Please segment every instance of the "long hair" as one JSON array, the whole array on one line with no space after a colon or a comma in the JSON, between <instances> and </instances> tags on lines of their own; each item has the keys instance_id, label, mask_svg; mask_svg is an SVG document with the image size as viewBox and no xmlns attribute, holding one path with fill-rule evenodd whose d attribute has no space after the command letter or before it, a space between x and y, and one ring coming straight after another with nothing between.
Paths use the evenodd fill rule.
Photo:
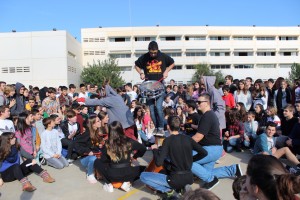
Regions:
<instances>
[{"instance_id":1,"label":"long hair","mask_svg":"<svg viewBox=\"0 0 300 200\"><path fill-rule=\"evenodd\" d=\"M257 186L263 193L268 199L277 200L294 200L295 196L294 195L300 192L300 178L292 174L289 174L281 162L276 158L272 156L268 155L254 155L250 160L248 164L247 170L247 174L250 178L250 183Z\"/></svg>"},{"instance_id":2,"label":"long hair","mask_svg":"<svg viewBox=\"0 0 300 200\"><path fill-rule=\"evenodd\" d=\"M98 114L99 119L101 120L101 124L102 124L101 128L100 128L103 134L107 134L108 132L108 125L107 124L103 124L102 121L108 114L107 113L107 112L101 110Z\"/></svg>"},{"instance_id":3,"label":"long hair","mask_svg":"<svg viewBox=\"0 0 300 200\"><path fill-rule=\"evenodd\" d=\"M29 127L30 129L30 124L29 126L26 122L26 118L30 115L30 113L25 111L25 112L20 113L17 121L16 130L19 131L20 131L22 137L24 136L25 132Z\"/></svg>"},{"instance_id":4,"label":"long hair","mask_svg":"<svg viewBox=\"0 0 300 200\"><path fill-rule=\"evenodd\" d=\"M99 145L103 140L103 136L101 135L103 135L100 129L101 128L94 129L93 126L96 122L96 119L99 117L96 115L91 115L88 119L87 124L87 128L90 134L90 138L93 145L95 146L99 146Z\"/></svg>"},{"instance_id":5,"label":"long hair","mask_svg":"<svg viewBox=\"0 0 300 200\"><path fill-rule=\"evenodd\" d=\"M240 110L239 111L241 120L244 122L247 121L247 113L246 108L244 104L245 103L240 102L236 103L240 106Z\"/></svg>"},{"instance_id":6,"label":"long hair","mask_svg":"<svg viewBox=\"0 0 300 200\"><path fill-rule=\"evenodd\" d=\"M128 140L124 133L123 128L120 122L116 121L113 121L108 127L109 130L108 135L108 142L106 143L107 153L110 157L112 161L117 162L123 159L127 159L129 155L128 155L132 147L130 142Z\"/></svg>"},{"instance_id":7,"label":"long hair","mask_svg":"<svg viewBox=\"0 0 300 200\"><path fill-rule=\"evenodd\" d=\"M243 79L242 79L237 83L240 84L242 83L244 86L244 88L242 90L240 88L238 84L238 87L237 94L240 94L241 91L246 95L247 95L248 88L246 86L246 81Z\"/></svg>"},{"instance_id":8,"label":"long hair","mask_svg":"<svg viewBox=\"0 0 300 200\"><path fill-rule=\"evenodd\" d=\"M145 113L141 112L141 114L142 115L138 116L138 111L141 110L142 111L142 107L140 106L136 106L134 110L133 115L134 120L138 120L140 123L142 121L144 114Z\"/></svg>"},{"instance_id":9,"label":"long hair","mask_svg":"<svg viewBox=\"0 0 300 200\"><path fill-rule=\"evenodd\" d=\"M15 134L11 132L4 132L0 137L0 161L2 161L8 156L11 151L11 143L10 145L11 136ZM16 141L16 145L18 148L18 145Z\"/></svg>"}]
</instances>

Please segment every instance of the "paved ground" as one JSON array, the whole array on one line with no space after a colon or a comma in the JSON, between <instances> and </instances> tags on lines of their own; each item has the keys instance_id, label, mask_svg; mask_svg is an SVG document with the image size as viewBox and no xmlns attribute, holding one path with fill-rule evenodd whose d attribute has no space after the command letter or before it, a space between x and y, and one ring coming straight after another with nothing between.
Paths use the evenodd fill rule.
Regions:
<instances>
[{"instance_id":1,"label":"paved ground","mask_svg":"<svg viewBox=\"0 0 300 200\"><path fill-rule=\"evenodd\" d=\"M144 186L140 181L136 181L133 186L134 187L131 191L127 193L120 190L116 190L112 193L110 193L103 191L101 183L93 184L88 183L85 178L85 172L79 167L80 164L77 160L73 165L61 170L54 169L50 167L44 167L56 180L56 182L52 184L43 183L42 179L34 174L30 175L29 178L32 184L38 189L32 193L22 192L20 183L16 181L9 183L5 183L0 189L1 194L2 192L1 200L39 200L43 199L48 200L87 200L91 199L104 200L113 200L117 199L121 200L125 199L132 200L152 200L159 199L157 195L153 194L153 192ZM217 166L230 165L234 163L241 163L242 170L245 174L247 164L251 154L247 151L242 153L238 153L234 152L225 156L225 157L221 159L221 163L216 165ZM231 185L234 179L222 179L220 182L212 191L224 200L233 200ZM152 152L148 150L143 158L138 160L142 165L146 165L152 158ZM199 182L195 182L192 186L194 189L199 187Z\"/></svg>"}]
</instances>

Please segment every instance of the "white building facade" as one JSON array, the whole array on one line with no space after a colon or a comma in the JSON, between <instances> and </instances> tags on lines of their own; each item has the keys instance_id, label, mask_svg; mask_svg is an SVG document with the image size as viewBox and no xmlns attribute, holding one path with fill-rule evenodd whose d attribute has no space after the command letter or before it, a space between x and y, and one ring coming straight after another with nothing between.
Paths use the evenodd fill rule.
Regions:
<instances>
[{"instance_id":1,"label":"white building facade","mask_svg":"<svg viewBox=\"0 0 300 200\"><path fill-rule=\"evenodd\" d=\"M122 75L126 82L139 83L141 81L134 68L134 63L137 58L147 51L149 42L154 40L158 42L159 47L161 51L170 55L175 61L175 67L169 74L168 80L173 79L178 82L183 83L190 82L194 73L194 65L203 63L208 64L215 70L221 70L224 75L231 75L235 78L240 79L250 76L255 80L259 78L264 79L282 77L287 78L290 68L293 63L300 63L299 48L300 50L300 27L222 27L200 26L187 27L183 26L179 27L157 27L127 27L105 28L91 28L81 29L81 35L83 56L82 58L84 67L98 60L105 60L111 56L117 58L119 66L122 68Z\"/></svg>"},{"instance_id":2,"label":"white building facade","mask_svg":"<svg viewBox=\"0 0 300 200\"><path fill-rule=\"evenodd\" d=\"M47 86L57 87L60 85L67 85L74 82L77 86L80 82L80 76L82 69L82 55L81 44L72 36L65 31L42 31L40 32L22 32L0 33L0 80L12 84L18 82L23 83L26 87L30 85L42 87Z\"/></svg>"}]
</instances>

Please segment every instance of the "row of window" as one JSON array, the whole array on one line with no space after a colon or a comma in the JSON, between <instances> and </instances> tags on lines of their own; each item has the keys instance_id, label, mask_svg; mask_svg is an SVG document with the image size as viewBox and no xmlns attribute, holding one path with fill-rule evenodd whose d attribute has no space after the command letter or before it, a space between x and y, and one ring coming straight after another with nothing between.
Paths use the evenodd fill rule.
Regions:
<instances>
[{"instance_id":1,"label":"row of window","mask_svg":"<svg viewBox=\"0 0 300 200\"><path fill-rule=\"evenodd\" d=\"M74 73L76 73L76 68L72 66L68 66L68 71Z\"/></svg>"},{"instance_id":2,"label":"row of window","mask_svg":"<svg viewBox=\"0 0 300 200\"><path fill-rule=\"evenodd\" d=\"M235 64L234 63L233 68L238 69L249 69L254 68L254 64ZM220 65L210 65L211 69L231 69L231 65L229 64L224 64ZM276 68L276 64L256 64L256 68ZM132 67L128 66L120 66L121 69L122 67L122 71L131 71ZM180 65L175 65L172 70L180 70L184 69L184 66ZM279 64L279 67L282 68L290 68L292 64ZM194 69L196 68L195 65L185 65L185 69Z\"/></svg>"},{"instance_id":3,"label":"row of window","mask_svg":"<svg viewBox=\"0 0 300 200\"><path fill-rule=\"evenodd\" d=\"M2 67L1 69L1 73L21 73L26 72L24 73L30 72L30 67L28 66L21 66L17 67Z\"/></svg>"},{"instance_id":4,"label":"row of window","mask_svg":"<svg viewBox=\"0 0 300 200\"><path fill-rule=\"evenodd\" d=\"M230 40L231 36L184 36L182 39L182 36L160 36L160 41L177 41L184 40L188 41L203 40ZM276 40L276 36L232 36L232 40L256 40L254 39L261 41L269 41ZM131 37L110 37L108 38L109 42L129 42L131 41ZM155 36L148 36L144 37L134 37L134 41L138 42L139 41L154 41L158 38ZM105 38L104 37L100 38L96 37L98 38L83 38L83 42L105 42ZM298 40L298 36L278 36L278 40L286 41L297 40Z\"/></svg>"},{"instance_id":5,"label":"row of window","mask_svg":"<svg viewBox=\"0 0 300 200\"><path fill-rule=\"evenodd\" d=\"M186 55L186 57L202 57L207 56L207 53L205 52L188 52L184 55ZM129 53L121 53L119 54L110 54L110 57L115 58L131 58L133 54ZM84 56L97 55L105 55L105 51L84 51ZM210 52L209 55L218 57L221 56L230 56L230 52ZM233 52L233 56L254 56L254 53L252 52ZM298 56L298 52L279 52L278 55L281 56ZM257 52L256 56L274 56L277 54L274 52ZM182 57L183 54L179 52L172 52L170 53L165 53L168 55L172 57ZM136 53L135 56L137 58L143 55L143 53Z\"/></svg>"}]
</instances>

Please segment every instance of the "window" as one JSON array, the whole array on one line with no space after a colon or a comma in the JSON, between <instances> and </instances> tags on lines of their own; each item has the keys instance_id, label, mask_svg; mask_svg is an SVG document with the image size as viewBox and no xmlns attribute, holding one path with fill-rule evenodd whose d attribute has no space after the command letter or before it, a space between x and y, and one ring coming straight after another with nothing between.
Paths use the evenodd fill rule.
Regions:
<instances>
[{"instance_id":1,"label":"window","mask_svg":"<svg viewBox=\"0 0 300 200\"><path fill-rule=\"evenodd\" d=\"M291 68L292 64L279 64L279 67L282 68Z\"/></svg>"},{"instance_id":2,"label":"window","mask_svg":"<svg viewBox=\"0 0 300 200\"><path fill-rule=\"evenodd\" d=\"M99 42L105 42L105 38L104 37L100 37L102 38L99 38Z\"/></svg>"},{"instance_id":3,"label":"window","mask_svg":"<svg viewBox=\"0 0 300 200\"><path fill-rule=\"evenodd\" d=\"M28 66L22 66L24 67L20 66L16 66L18 67L2 67L1 69L1 73L21 73L26 72L24 73L30 72L30 67Z\"/></svg>"},{"instance_id":4,"label":"window","mask_svg":"<svg viewBox=\"0 0 300 200\"><path fill-rule=\"evenodd\" d=\"M186 55L188 57L195 57L206 56L206 53L204 52L187 52Z\"/></svg>"},{"instance_id":5,"label":"window","mask_svg":"<svg viewBox=\"0 0 300 200\"><path fill-rule=\"evenodd\" d=\"M76 68L71 66L68 66L68 71L74 73L76 73Z\"/></svg>"},{"instance_id":6,"label":"window","mask_svg":"<svg viewBox=\"0 0 300 200\"><path fill-rule=\"evenodd\" d=\"M279 40L296 40L299 39L295 36L279 36Z\"/></svg>"},{"instance_id":7,"label":"window","mask_svg":"<svg viewBox=\"0 0 300 200\"><path fill-rule=\"evenodd\" d=\"M233 36L233 40L253 40L253 37L251 36L252 37L248 36Z\"/></svg>"},{"instance_id":8,"label":"window","mask_svg":"<svg viewBox=\"0 0 300 200\"><path fill-rule=\"evenodd\" d=\"M210 40L229 40L229 36L210 36Z\"/></svg>"},{"instance_id":9,"label":"window","mask_svg":"<svg viewBox=\"0 0 300 200\"><path fill-rule=\"evenodd\" d=\"M206 40L206 36L185 36L185 40L193 40L191 41L196 40Z\"/></svg>"},{"instance_id":10,"label":"window","mask_svg":"<svg viewBox=\"0 0 300 200\"><path fill-rule=\"evenodd\" d=\"M230 56L230 52L210 52L210 56Z\"/></svg>"},{"instance_id":11,"label":"window","mask_svg":"<svg viewBox=\"0 0 300 200\"><path fill-rule=\"evenodd\" d=\"M132 67L130 66L119 66L122 72L123 71L131 71Z\"/></svg>"},{"instance_id":12,"label":"window","mask_svg":"<svg viewBox=\"0 0 300 200\"><path fill-rule=\"evenodd\" d=\"M266 36L260 37L261 36L257 37L257 40L275 40L275 37L264 37Z\"/></svg>"},{"instance_id":13,"label":"window","mask_svg":"<svg viewBox=\"0 0 300 200\"><path fill-rule=\"evenodd\" d=\"M109 55L113 58L131 58L131 54L111 54Z\"/></svg>"},{"instance_id":14,"label":"window","mask_svg":"<svg viewBox=\"0 0 300 200\"><path fill-rule=\"evenodd\" d=\"M182 66L176 65L175 65L172 70L182 70Z\"/></svg>"},{"instance_id":15,"label":"window","mask_svg":"<svg viewBox=\"0 0 300 200\"><path fill-rule=\"evenodd\" d=\"M239 69L243 69L252 68L255 66L252 64L242 64L238 65L234 65L234 68Z\"/></svg>"},{"instance_id":16,"label":"window","mask_svg":"<svg viewBox=\"0 0 300 200\"><path fill-rule=\"evenodd\" d=\"M87 38L83 38L83 42L88 42L90 40Z\"/></svg>"},{"instance_id":17,"label":"window","mask_svg":"<svg viewBox=\"0 0 300 200\"><path fill-rule=\"evenodd\" d=\"M280 52L279 55L282 56L298 56L298 52Z\"/></svg>"},{"instance_id":18,"label":"window","mask_svg":"<svg viewBox=\"0 0 300 200\"><path fill-rule=\"evenodd\" d=\"M186 65L186 69L195 69L195 66L193 65Z\"/></svg>"},{"instance_id":19,"label":"window","mask_svg":"<svg viewBox=\"0 0 300 200\"><path fill-rule=\"evenodd\" d=\"M130 41L130 37L117 37L115 38L109 38L109 41L112 42L129 42Z\"/></svg>"},{"instance_id":20,"label":"window","mask_svg":"<svg viewBox=\"0 0 300 200\"><path fill-rule=\"evenodd\" d=\"M276 68L276 64L257 64L256 67L259 68Z\"/></svg>"},{"instance_id":21,"label":"window","mask_svg":"<svg viewBox=\"0 0 300 200\"><path fill-rule=\"evenodd\" d=\"M211 69L230 69L230 65L211 65Z\"/></svg>"},{"instance_id":22,"label":"window","mask_svg":"<svg viewBox=\"0 0 300 200\"><path fill-rule=\"evenodd\" d=\"M172 53L165 53L171 57L181 57L182 55L182 53L174 52L170 52Z\"/></svg>"},{"instance_id":23,"label":"window","mask_svg":"<svg viewBox=\"0 0 300 200\"><path fill-rule=\"evenodd\" d=\"M95 51L95 55L105 55L105 51L101 50L103 51Z\"/></svg>"},{"instance_id":24,"label":"window","mask_svg":"<svg viewBox=\"0 0 300 200\"><path fill-rule=\"evenodd\" d=\"M181 40L181 37L179 36L164 36L159 38L161 39L159 40L164 41L177 41Z\"/></svg>"},{"instance_id":25,"label":"window","mask_svg":"<svg viewBox=\"0 0 300 200\"><path fill-rule=\"evenodd\" d=\"M275 52L257 52L257 56L275 56Z\"/></svg>"},{"instance_id":26,"label":"window","mask_svg":"<svg viewBox=\"0 0 300 200\"><path fill-rule=\"evenodd\" d=\"M234 52L234 56L253 56L253 52Z\"/></svg>"},{"instance_id":27,"label":"window","mask_svg":"<svg viewBox=\"0 0 300 200\"><path fill-rule=\"evenodd\" d=\"M155 41L156 39L156 37L135 37L135 41Z\"/></svg>"}]
</instances>

